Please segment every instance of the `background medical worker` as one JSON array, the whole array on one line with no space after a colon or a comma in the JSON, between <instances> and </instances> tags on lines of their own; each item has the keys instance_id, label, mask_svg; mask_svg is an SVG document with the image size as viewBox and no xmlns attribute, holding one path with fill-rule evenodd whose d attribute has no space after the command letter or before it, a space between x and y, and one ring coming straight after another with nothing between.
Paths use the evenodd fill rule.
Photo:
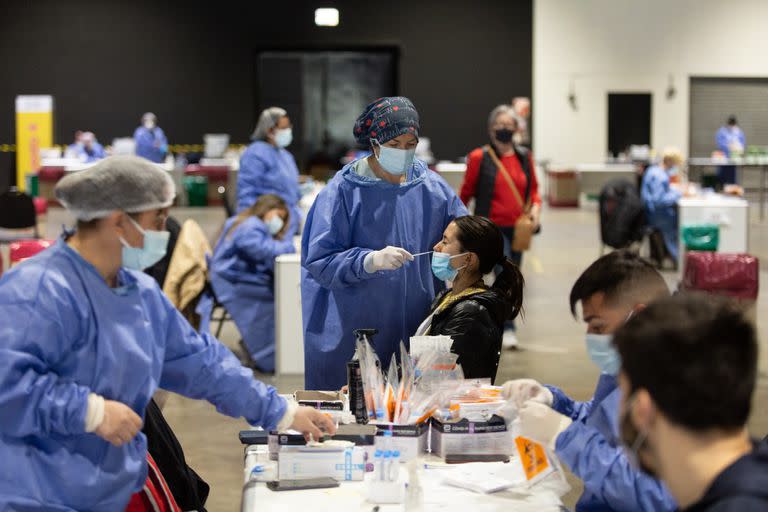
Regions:
<instances>
[{"instance_id":1,"label":"background medical worker","mask_svg":"<svg viewBox=\"0 0 768 512\"><path fill-rule=\"evenodd\" d=\"M93 132L83 132L80 138L81 144L78 148L78 152L76 158L80 159L83 163L92 163L105 158L107 156L104 148L97 140Z\"/></svg>"},{"instance_id":2,"label":"background medical worker","mask_svg":"<svg viewBox=\"0 0 768 512\"><path fill-rule=\"evenodd\" d=\"M168 152L168 142L163 130L157 124L157 118L155 114L148 112L141 117L141 126L137 127L134 133L134 139L136 146L136 154L149 160L156 163L162 163L165 159Z\"/></svg>"},{"instance_id":3,"label":"background medical worker","mask_svg":"<svg viewBox=\"0 0 768 512\"><path fill-rule=\"evenodd\" d=\"M259 197L255 204L226 222L223 233L216 246L211 263L211 283L218 299L235 321L253 365L262 372L275 372L274 260L278 255L296 252L293 240L284 238L290 216L286 203L278 196L267 194Z\"/></svg>"},{"instance_id":4,"label":"background medical worker","mask_svg":"<svg viewBox=\"0 0 768 512\"><path fill-rule=\"evenodd\" d=\"M746 139L743 130L739 127L736 116L732 115L728 119L726 125L720 127L716 133L715 140L718 149L724 153L726 157L730 158L742 155L746 146ZM737 183L736 166L732 165L726 165L722 166L718 166L717 172L721 185L732 184Z\"/></svg>"},{"instance_id":5,"label":"background medical worker","mask_svg":"<svg viewBox=\"0 0 768 512\"><path fill-rule=\"evenodd\" d=\"M168 208L176 195L170 175L138 156L111 157L87 170L67 176L56 185L56 198L78 218L77 230L60 238L54 246L12 269L0 279L0 460L0 506L3 510L90 511L123 511L129 499L145 483L147 446L144 434L139 432L146 407L158 387L194 398L208 399L221 412L270 429L291 426L314 436L335 427L319 412L290 405L273 388L255 380L226 347L208 335L199 335L161 292L155 280L139 271L163 257L168 234L163 231Z\"/></svg>"},{"instance_id":6,"label":"background medical worker","mask_svg":"<svg viewBox=\"0 0 768 512\"><path fill-rule=\"evenodd\" d=\"M291 122L285 110L278 107L269 107L261 113L252 137L254 141L241 156L237 187L237 209L238 213L253 205L262 194L273 194L279 196L288 204L291 212L291 222L285 234L288 239L298 232L302 213L298 206L301 195L299 187L299 172L294 157L286 148L291 144L293 139Z\"/></svg>"},{"instance_id":7,"label":"background medical worker","mask_svg":"<svg viewBox=\"0 0 768 512\"><path fill-rule=\"evenodd\" d=\"M661 232L665 246L673 261L677 261L679 252L678 241L678 218L677 203L683 195L681 190L671 185L671 177L677 174L683 162L682 154L676 148L668 148L664 150L661 163L648 168L643 175L641 195L648 224Z\"/></svg>"},{"instance_id":8,"label":"background medical worker","mask_svg":"<svg viewBox=\"0 0 768 512\"><path fill-rule=\"evenodd\" d=\"M353 132L358 144L372 148L372 154L346 165L320 193L308 215L302 239L302 308L304 327L306 389L338 389L346 383L346 363L354 354L354 328L376 328L379 332L375 339L375 348L383 363L387 364L402 339L406 344L428 312L436 291L443 285L432 276L429 255L414 258L412 254L428 252L442 237L444 229L454 218L467 213L460 199L443 179L414 157L419 131L419 116L411 101L403 97L385 97L370 103L356 121Z\"/></svg>"}]
</instances>

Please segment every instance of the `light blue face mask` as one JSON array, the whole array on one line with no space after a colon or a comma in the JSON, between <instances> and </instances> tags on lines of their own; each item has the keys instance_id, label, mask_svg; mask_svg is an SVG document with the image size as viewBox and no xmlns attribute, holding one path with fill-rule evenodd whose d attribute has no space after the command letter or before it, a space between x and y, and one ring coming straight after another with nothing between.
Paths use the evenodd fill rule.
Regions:
<instances>
[{"instance_id":1,"label":"light blue face mask","mask_svg":"<svg viewBox=\"0 0 768 512\"><path fill-rule=\"evenodd\" d=\"M590 358L602 372L614 376L618 375L621 365L621 360L619 355L612 343L613 338L613 334L600 334L586 333L586 339L587 351Z\"/></svg>"},{"instance_id":2,"label":"light blue face mask","mask_svg":"<svg viewBox=\"0 0 768 512\"><path fill-rule=\"evenodd\" d=\"M279 215L274 215L270 220L265 222L270 234L274 236L282 230L284 226L284 222Z\"/></svg>"},{"instance_id":3,"label":"light blue face mask","mask_svg":"<svg viewBox=\"0 0 768 512\"><path fill-rule=\"evenodd\" d=\"M277 146L281 148L284 148L288 146L292 143L292 128L286 128L284 129L279 129L275 131L274 139Z\"/></svg>"},{"instance_id":4,"label":"light blue face mask","mask_svg":"<svg viewBox=\"0 0 768 512\"><path fill-rule=\"evenodd\" d=\"M120 240L123 245L122 252L122 266L129 269L141 271L151 266L164 257L167 251L167 247L170 234L168 231L164 231L144 230L135 220L128 216L129 219L134 225L144 236L144 242L141 248L132 247L120 236Z\"/></svg>"},{"instance_id":5,"label":"light blue face mask","mask_svg":"<svg viewBox=\"0 0 768 512\"><path fill-rule=\"evenodd\" d=\"M412 166L415 156L415 149L405 150L383 146L376 141L372 140L379 148L379 153L377 160L384 170L390 174L400 176L406 173Z\"/></svg>"},{"instance_id":6,"label":"light blue face mask","mask_svg":"<svg viewBox=\"0 0 768 512\"><path fill-rule=\"evenodd\" d=\"M451 259L469 254L466 252L458 255L452 256L446 253L434 252L432 256L431 268L434 275L439 279L445 281L454 281L459 271L465 267L454 269L450 264Z\"/></svg>"}]
</instances>

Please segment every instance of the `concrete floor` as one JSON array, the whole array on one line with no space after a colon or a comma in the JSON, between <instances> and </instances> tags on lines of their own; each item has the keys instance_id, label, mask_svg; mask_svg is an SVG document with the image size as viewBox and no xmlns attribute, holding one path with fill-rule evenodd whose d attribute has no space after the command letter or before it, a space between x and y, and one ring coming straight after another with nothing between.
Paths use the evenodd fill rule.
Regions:
<instances>
[{"instance_id":1,"label":"concrete floor","mask_svg":"<svg viewBox=\"0 0 768 512\"><path fill-rule=\"evenodd\" d=\"M524 256L523 269L526 276L525 315L518 332L522 350L503 353L498 379L501 383L510 378L529 377L559 386L578 399L587 399L592 393L598 373L586 356L583 340L585 327L570 316L567 299L571 285L583 269L599 256L599 239L596 207L588 205L578 209L545 209L543 213L543 232L535 241L533 249ZM189 462L212 487L207 507L211 512L239 511L243 475L243 449L237 438L238 431L248 427L244 421L221 416L210 404L173 395L166 406L165 414L183 445ZM768 400L768 355L765 349L765 334L768 327L768 318L760 313L766 310L768 295L762 293L758 303L758 326L761 336L760 376L750 428L755 436L768 434L768 411L758 405ZM768 265L768 221L759 222L754 206L750 228L750 251L762 259L761 281L765 282ZM179 219L194 218L212 238L225 218L222 208L203 209L177 209L172 214ZM291 392L303 385L303 377L264 378L282 392ZM52 210L47 221L49 236L55 236L68 217L60 210ZM227 326L221 340L234 349L239 338L235 330ZM567 505L572 506L581 490L576 479L571 479L575 490L566 497ZM672 285L676 276L670 272L666 276Z\"/></svg>"}]
</instances>

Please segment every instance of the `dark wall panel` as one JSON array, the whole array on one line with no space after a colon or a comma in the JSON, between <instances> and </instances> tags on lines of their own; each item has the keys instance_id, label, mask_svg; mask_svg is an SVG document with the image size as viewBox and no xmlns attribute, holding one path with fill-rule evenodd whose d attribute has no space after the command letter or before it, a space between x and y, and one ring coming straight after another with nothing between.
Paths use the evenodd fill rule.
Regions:
<instances>
[{"instance_id":1,"label":"dark wall panel","mask_svg":"<svg viewBox=\"0 0 768 512\"><path fill-rule=\"evenodd\" d=\"M255 119L254 90L256 83L254 60L257 49L317 48L322 49L394 46L400 49L399 92L412 98L423 117L423 133L432 138L436 157L453 159L484 142L486 115L495 104L531 94L532 0L466 0L365 2L358 0L312 2L298 1L237 3L226 0L216 2L82 1L4 2L0 25L0 144L14 141L13 98L18 94L54 94L56 104L56 143L68 143L75 129L91 129L104 143L116 136L131 134L144 110L156 112L172 143L201 143L203 132L230 132L233 142L247 142ZM315 28L313 14L316 7L336 6L341 12L341 25L335 28Z\"/></svg>"}]
</instances>

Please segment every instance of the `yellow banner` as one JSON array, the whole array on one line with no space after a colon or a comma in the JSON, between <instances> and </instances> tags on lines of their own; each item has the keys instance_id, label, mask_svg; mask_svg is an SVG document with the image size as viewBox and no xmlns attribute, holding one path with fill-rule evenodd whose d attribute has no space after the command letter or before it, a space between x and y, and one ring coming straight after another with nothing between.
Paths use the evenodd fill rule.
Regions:
<instances>
[{"instance_id":1,"label":"yellow banner","mask_svg":"<svg viewBox=\"0 0 768 512\"><path fill-rule=\"evenodd\" d=\"M17 185L20 190L24 190L26 186L26 175L38 171L41 163L40 150L53 146L53 96L16 96L16 131Z\"/></svg>"}]
</instances>

